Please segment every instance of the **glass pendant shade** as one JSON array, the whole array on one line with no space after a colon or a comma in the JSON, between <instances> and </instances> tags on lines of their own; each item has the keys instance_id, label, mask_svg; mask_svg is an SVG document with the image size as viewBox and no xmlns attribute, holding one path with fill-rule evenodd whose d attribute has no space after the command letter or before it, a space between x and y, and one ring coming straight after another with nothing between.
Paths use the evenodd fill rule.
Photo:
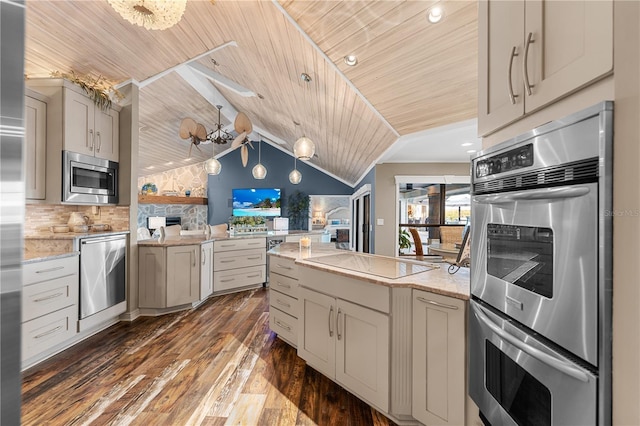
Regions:
<instances>
[{"instance_id":1,"label":"glass pendant shade","mask_svg":"<svg viewBox=\"0 0 640 426\"><path fill-rule=\"evenodd\" d=\"M212 157L204 162L204 168L206 172L210 175L218 175L221 171L222 166L220 162L216 159Z\"/></svg>"},{"instance_id":2,"label":"glass pendant shade","mask_svg":"<svg viewBox=\"0 0 640 426\"><path fill-rule=\"evenodd\" d=\"M267 171L265 167L260 163L257 164L257 165L253 167L252 172L254 178L257 179L263 179L267 176Z\"/></svg>"},{"instance_id":3,"label":"glass pendant shade","mask_svg":"<svg viewBox=\"0 0 640 426\"><path fill-rule=\"evenodd\" d=\"M172 27L180 21L186 8L186 0L109 0L109 5L125 19L131 23L145 28L149 30L163 30Z\"/></svg>"},{"instance_id":4,"label":"glass pendant shade","mask_svg":"<svg viewBox=\"0 0 640 426\"><path fill-rule=\"evenodd\" d=\"M302 175L301 172L296 169L292 170L289 175L289 180L291 183L296 185L300 183L302 179Z\"/></svg>"},{"instance_id":5,"label":"glass pendant shade","mask_svg":"<svg viewBox=\"0 0 640 426\"><path fill-rule=\"evenodd\" d=\"M294 154L296 158L303 160L310 160L313 156L315 152L315 146L312 140L304 136L296 141L294 145Z\"/></svg>"}]
</instances>

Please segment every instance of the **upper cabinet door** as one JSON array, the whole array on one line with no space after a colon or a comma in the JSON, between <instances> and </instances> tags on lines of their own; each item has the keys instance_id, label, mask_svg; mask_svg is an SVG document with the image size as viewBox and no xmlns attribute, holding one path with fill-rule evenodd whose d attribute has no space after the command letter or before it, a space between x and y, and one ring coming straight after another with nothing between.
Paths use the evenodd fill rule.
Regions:
<instances>
[{"instance_id":1,"label":"upper cabinet door","mask_svg":"<svg viewBox=\"0 0 640 426\"><path fill-rule=\"evenodd\" d=\"M94 119L94 103L88 98L74 91L64 88L64 149L86 155L94 155L95 130Z\"/></svg>"},{"instance_id":2,"label":"upper cabinet door","mask_svg":"<svg viewBox=\"0 0 640 426\"><path fill-rule=\"evenodd\" d=\"M527 1L525 13L526 20L524 37L525 49L524 62L527 66L523 79L531 85L530 92L526 91L525 112L531 112L561 97L581 88L612 71L613 67L613 2L608 0L596 1Z\"/></svg>"},{"instance_id":3,"label":"upper cabinet door","mask_svg":"<svg viewBox=\"0 0 640 426\"><path fill-rule=\"evenodd\" d=\"M522 75L523 40L524 24L524 1L480 1L479 6L479 51L478 62L479 66L478 75L479 81L478 130L479 134L483 135L516 120L524 114L524 100Z\"/></svg>"},{"instance_id":4,"label":"upper cabinet door","mask_svg":"<svg viewBox=\"0 0 640 426\"><path fill-rule=\"evenodd\" d=\"M119 113L113 109L109 109L104 111L96 107L95 110L95 156L117 162L119 161Z\"/></svg>"},{"instance_id":5,"label":"upper cabinet door","mask_svg":"<svg viewBox=\"0 0 640 426\"><path fill-rule=\"evenodd\" d=\"M46 118L47 104L37 99L27 96L25 98L25 142L26 146L25 155L25 197L28 199L45 199L46 152Z\"/></svg>"}]
</instances>

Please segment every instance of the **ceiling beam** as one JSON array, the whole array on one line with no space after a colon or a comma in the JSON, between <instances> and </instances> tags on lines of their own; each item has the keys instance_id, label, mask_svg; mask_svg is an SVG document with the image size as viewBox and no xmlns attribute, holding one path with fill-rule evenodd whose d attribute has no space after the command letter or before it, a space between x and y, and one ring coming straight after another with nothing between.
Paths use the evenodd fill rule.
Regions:
<instances>
[{"instance_id":1,"label":"ceiling beam","mask_svg":"<svg viewBox=\"0 0 640 426\"><path fill-rule=\"evenodd\" d=\"M216 82L221 85L235 92L243 97L255 97L256 93L242 86L228 78L219 73L214 71L199 63L195 62L188 65L191 69L209 79Z\"/></svg>"}]
</instances>

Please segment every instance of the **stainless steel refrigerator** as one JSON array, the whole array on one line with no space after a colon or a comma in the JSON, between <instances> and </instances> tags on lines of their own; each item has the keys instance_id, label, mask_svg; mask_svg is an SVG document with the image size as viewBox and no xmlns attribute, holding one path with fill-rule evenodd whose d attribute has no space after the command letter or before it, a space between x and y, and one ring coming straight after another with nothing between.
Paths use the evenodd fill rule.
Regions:
<instances>
[{"instance_id":1,"label":"stainless steel refrigerator","mask_svg":"<svg viewBox=\"0 0 640 426\"><path fill-rule=\"evenodd\" d=\"M22 253L23 247L22 239L24 214L25 208L22 157L24 137L23 112L24 82L24 22L25 10L24 1L14 1L0 0L0 425L20 425L20 388L21 384L20 367L20 351L21 345L20 334L21 312Z\"/></svg>"}]
</instances>

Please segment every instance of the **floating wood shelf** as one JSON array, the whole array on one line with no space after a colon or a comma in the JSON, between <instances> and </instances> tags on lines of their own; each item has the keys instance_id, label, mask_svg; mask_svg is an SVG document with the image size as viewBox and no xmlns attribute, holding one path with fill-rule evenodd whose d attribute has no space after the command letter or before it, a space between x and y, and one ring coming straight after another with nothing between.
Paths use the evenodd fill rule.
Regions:
<instances>
[{"instance_id":1,"label":"floating wood shelf","mask_svg":"<svg viewBox=\"0 0 640 426\"><path fill-rule=\"evenodd\" d=\"M143 195L138 195L138 202L141 204L183 204L204 205L208 205L208 199L200 197L193 197L171 196Z\"/></svg>"}]
</instances>

